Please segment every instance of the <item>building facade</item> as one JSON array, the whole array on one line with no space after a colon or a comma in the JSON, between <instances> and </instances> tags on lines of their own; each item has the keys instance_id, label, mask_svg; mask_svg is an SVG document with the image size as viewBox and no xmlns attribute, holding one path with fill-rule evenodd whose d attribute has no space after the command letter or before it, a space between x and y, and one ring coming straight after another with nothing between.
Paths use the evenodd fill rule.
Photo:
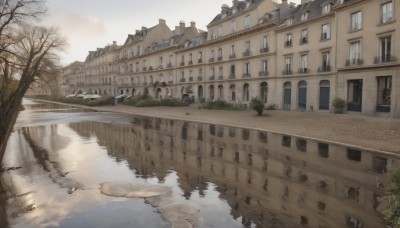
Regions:
<instances>
[{"instance_id":1,"label":"building facade","mask_svg":"<svg viewBox=\"0 0 400 228\"><path fill-rule=\"evenodd\" d=\"M125 94L133 96L141 93L147 87L154 98L162 99L168 97L178 98L191 97L198 101L203 99L210 100L221 99L234 103L246 105L254 97L259 97L268 105L275 105L278 109L291 110L333 112L332 102L335 97L344 99L347 103L347 112L400 118L400 66L395 54L400 51L400 46L396 40L399 32L397 19L400 6L394 0L312 0L304 0L297 6L284 0L280 3L270 0L233 0L231 6L222 5L221 12L207 25L207 32L199 30L193 21L188 28L183 21L172 31L161 18L158 24L150 28L143 27L133 35L129 35L124 44L120 46L114 44L90 53L84 64L83 76L79 85L75 83L66 93L76 93L80 91L102 94L114 95Z\"/></svg>"}]
</instances>

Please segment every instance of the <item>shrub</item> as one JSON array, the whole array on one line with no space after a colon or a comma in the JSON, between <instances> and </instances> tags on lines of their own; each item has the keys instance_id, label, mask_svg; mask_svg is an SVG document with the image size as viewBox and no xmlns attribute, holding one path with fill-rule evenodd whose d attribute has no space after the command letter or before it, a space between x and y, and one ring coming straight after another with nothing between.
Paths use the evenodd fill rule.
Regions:
<instances>
[{"instance_id":1,"label":"shrub","mask_svg":"<svg viewBox=\"0 0 400 228\"><path fill-rule=\"evenodd\" d=\"M272 105L269 105L264 109L269 110L276 110L277 109L275 104L270 104Z\"/></svg>"},{"instance_id":2,"label":"shrub","mask_svg":"<svg viewBox=\"0 0 400 228\"><path fill-rule=\"evenodd\" d=\"M344 111L345 105L346 107L346 102L342 99L337 97L332 101L332 105L335 109L335 112L339 113L343 113Z\"/></svg>"},{"instance_id":3,"label":"shrub","mask_svg":"<svg viewBox=\"0 0 400 228\"><path fill-rule=\"evenodd\" d=\"M241 109L237 107L232 104L226 102L226 101L218 99L219 100L213 101L208 101L202 104L201 107L202 108L206 109L219 110L239 110Z\"/></svg>"},{"instance_id":4,"label":"shrub","mask_svg":"<svg viewBox=\"0 0 400 228\"><path fill-rule=\"evenodd\" d=\"M265 106L263 101L261 101L257 96L256 98L252 98L250 102L250 108L256 111L258 115L258 116L262 116Z\"/></svg>"},{"instance_id":5,"label":"shrub","mask_svg":"<svg viewBox=\"0 0 400 228\"><path fill-rule=\"evenodd\" d=\"M172 98L173 99L164 99L160 101L160 106L180 106L180 102L176 99Z\"/></svg>"},{"instance_id":6,"label":"shrub","mask_svg":"<svg viewBox=\"0 0 400 228\"><path fill-rule=\"evenodd\" d=\"M203 96L201 99L200 97L200 103L202 104L206 102L206 100Z\"/></svg>"},{"instance_id":7,"label":"shrub","mask_svg":"<svg viewBox=\"0 0 400 228\"><path fill-rule=\"evenodd\" d=\"M387 197L388 203L384 209L383 213L386 219L390 221L394 224L399 224L400 220L400 168L398 167L397 167L390 171L389 176L390 182L387 193Z\"/></svg>"},{"instance_id":8,"label":"shrub","mask_svg":"<svg viewBox=\"0 0 400 228\"><path fill-rule=\"evenodd\" d=\"M136 103L135 107L149 107L160 106L160 102L159 100L147 99L143 99L145 100L140 100L140 101Z\"/></svg>"}]
</instances>

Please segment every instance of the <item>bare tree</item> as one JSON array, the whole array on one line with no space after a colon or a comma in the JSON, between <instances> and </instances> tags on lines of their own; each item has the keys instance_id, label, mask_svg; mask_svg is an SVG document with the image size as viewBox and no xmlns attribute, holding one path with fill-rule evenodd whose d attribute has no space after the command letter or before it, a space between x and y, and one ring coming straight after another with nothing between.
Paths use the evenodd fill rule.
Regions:
<instances>
[{"instance_id":1,"label":"bare tree","mask_svg":"<svg viewBox=\"0 0 400 228\"><path fill-rule=\"evenodd\" d=\"M8 138L14 125L20 109L22 99L32 83L40 80L46 82L50 80L56 76L59 70L57 64L58 58L57 53L62 50L66 42L61 37L57 29L38 26L28 24L27 20L38 18L45 12L43 0L0 0L0 164L3 158Z\"/></svg>"}]
</instances>

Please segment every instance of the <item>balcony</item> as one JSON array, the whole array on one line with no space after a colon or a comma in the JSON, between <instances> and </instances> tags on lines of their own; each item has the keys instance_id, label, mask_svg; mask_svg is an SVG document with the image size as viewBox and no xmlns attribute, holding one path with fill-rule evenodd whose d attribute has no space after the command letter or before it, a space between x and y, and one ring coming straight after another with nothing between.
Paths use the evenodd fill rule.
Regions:
<instances>
[{"instance_id":1,"label":"balcony","mask_svg":"<svg viewBox=\"0 0 400 228\"><path fill-rule=\"evenodd\" d=\"M193 77L191 75L189 78L189 82L192 82L193 81Z\"/></svg>"},{"instance_id":2,"label":"balcony","mask_svg":"<svg viewBox=\"0 0 400 228\"><path fill-rule=\"evenodd\" d=\"M235 79L235 75L236 74L232 73L229 75L229 79Z\"/></svg>"},{"instance_id":3,"label":"balcony","mask_svg":"<svg viewBox=\"0 0 400 228\"><path fill-rule=\"evenodd\" d=\"M223 57L221 56L220 55L217 59L217 61L222 61Z\"/></svg>"},{"instance_id":4,"label":"balcony","mask_svg":"<svg viewBox=\"0 0 400 228\"><path fill-rule=\"evenodd\" d=\"M216 78L214 76L210 76L209 79L210 80L214 80Z\"/></svg>"},{"instance_id":5,"label":"balcony","mask_svg":"<svg viewBox=\"0 0 400 228\"><path fill-rule=\"evenodd\" d=\"M223 80L223 75L219 75L218 78L218 80Z\"/></svg>"},{"instance_id":6,"label":"balcony","mask_svg":"<svg viewBox=\"0 0 400 228\"><path fill-rule=\"evenodd\" d=\"M251 74L249 73L244 73L242 76L242 78L250 78L251 76Z\"/></svg>"},{"instance_id":7,"label":"balcony","mask_svg":"<svg viewBox=\"0 0 400 228\"><path fill-rule=\"evenodd\" d=\"M250 50L245 50L247 51L243 52L242 56L245 57L251 56L250 55Z\"/></svg>"},{"instance_id":8,"label":"balcony","mask_svg":"<svg viewBox=\"0 0 400 228\"><path fill-rule=\"evenodd\" d=\"M398 60L395 56L388 54L386 55L380 56L376 56L374 59L374 64L380 64L384 63L397 62Z\"/></svg>"},{"instance_id":9,"label":"balcony","mask_svg":"<svg viewBox=\"0 0 400 228\"><path fill-rule=\"evenodd\" d=\"M198 76L197 79L197 81L202 81L203 80L202 76Z\"/></svg>"},{"instance_id":10,"label":"balcony","mask_svg":"<svg viewBox=\"0 0 400 228\"><path fill-rule=\"evenodd\" d=\"M203 62L203 60L202 59L198 59L198 64L204 63Z\"/></svg>"},{"instance_id":11,"label":"balcony","mask_svg":"<svg viewBox=\"0 0 400 228\"><path fill-rule=\"evenodd\" d=\"M302 74L303 73L309 73L309 69L307 68L299 68L298 73Z\"/></svg>"},{"instance_id":12,"label":"balcony","mask_svg":"<svg viewBox=\"0 0 400 228\"><path fill-rule=\"evenodd\" d=\"M173 84L173 82L171 79L169 82L168 80L168 84L171 84L169 85Z\"/></svg>"},{"instance_id":13,"label":"balcony","mask_svg":"<svg viewBox=\"0 0 400 228\"><path fill-rule=\"evenodd\" d=\"M180 81L181 82L185 82L187 80L185 78L181 78Z\"/></svg>"},{"instance_id":14,"label":"balcony","mask_svg":"<svg viewBox=\"0 0 400 228\"><path fill-rule=\"evenodd\" d=\"M214 58L210 58L209 61L209 63L213 63L214 62Z\"/></svg>"},{"instance_id":15,"label":"balcony","mask_svg":"<svg viewBox=\"0 0 400 228\"><path fill-rule=\"evenodd\" d=\"M147 69L147 67L143 67L142 70L142 71L146 71Z\"/></svg>"},{"instance_id":16,"label":"balcony","mask_svg":"<svg viewBox=\"0 0 400 228\"><path fill-rule=\"evenodd\" d=\"M321 36L321 40L326 40L330 39L330 34L328 33L322 33Z\"/></svg>"},{"instance_id":17,"label":"balcony","mask_svg":"<svg viewBox=\"0 0 400 228\"><path fill-rule=\"evenodd\" d=\"M285 48L290 47L292 47L292 40L287 40L286 42L285 40L284 46Z\"/></svg>"},{"instance_id":18,"label":"balcony","mask_svg":"<svg viewBox=\"0 0 400 228\"><path fill-rule=\"evenodd\" d=\"M300 44L304 44L308 43L308 37L302 37L300 40Z\"/></svg>"},{"instance_id":19,"label":"balcony","mask_svg":"<svg viewBox=\"0 0 400 228\"><path fill-rule=\"evenodd\" d=\"M159 66L158 67L159 70L163 69L163 66L161 65Z\"/></svg>"},{"instance_id":20,"label":"balcony","mask_svg":"<svg viewBox=\"0 0 400 228\"><path fill-rule=\"evenodd\" d=\"M193 61L191 59L188 63L188 65L192 65L193 63Z\"/></svg>"},{"instance_id":21,"label":"balcony","mask_svg":"<svg viewBox=\"0 0 400 228\"><path fill-rule=\"evenodd\" d=\"M229 59L235 59L236 58L236 54L234 53L232 54L230 54Z\"/></svg>"},{"instance_id":22,"label":"balcony","mask_svg":"<svg viewBox=\"0 0 400 228\"><path fill-rule=\"evenodd\" d=\"M347 67L354 66L358 66L363 65L363 59L357 58L356 59L352 59L346 60L346 62L345 66Z\"/></svg>"},{"instance_id":23,"label":"balcony","mask_svg":"<svg viewBox=\"0 0 400 228\"><path fill-rule=\"evenodd\" d=\"M168 63L167 66L167 68L171 68L172 67L172 63Z\"/></svg>"},{"instance_id":24,"label":"balcony","mask_svg":"<svg viewBox=\"0 0 400 228\"><path fill-rule=\"evenodd\" d=\"M181 61L180 66L185 66L185 64L186 63L182 62Z\"/></svg>"},{"instance_id":25,"label":"balcony","mask_svg":"<svg viewBox=\"0 0 400 228\"><path fill-rule=\"evenodd\" d=\"M148 83L147 82L143 82L142 86L143 84L143 86L147 86Z\"/></svg>"},{"instance_id":26,"label":"balcony","mask_svg":"<svg viewBox=\"0 0 400 228\"><path fill-rule=\"evenodd\" d=\"M318 68L318 72L330 72L331 70L331 66L329 65L324 65Z\"/></svg>"},{"instance_id":27,"label":"balcony","mask_svg":"<svg viewBox=\"0 0 400 228\"><path fill-rule=\"evenodd\" d=\"M269 52L269 47L265 47L260 49L260 53L265 53Z\"/></svg>"},{"instance_id":28,"label":"balcony","mask_svg":"<svg viewBox=\"0 0 400 228\"><path fill-rule=\"evenodd\" d=\"M260 71L259 74L260 77L263 77L268 76L268 71Z\"/></svg>"},{"instance_id":29,"label":"balcony","mask_svg":"<svg viewBox=\"0 0 400 228\"><path fill-rule=\"evenodd\" d=\"M291 69L285 69L284 71L283 69L282 75L292 75L292 73L293 73Z\"/></svg>"},{"instance_id":30,"label":"balcony","mask_svg":"<svg viewBox=\"0 0 400 228\"><path fill-rule=\"evenodd\" d=\"M154 69L153 68L151 65L148 70L150 71Z\"/></svg>"}]
</instances>

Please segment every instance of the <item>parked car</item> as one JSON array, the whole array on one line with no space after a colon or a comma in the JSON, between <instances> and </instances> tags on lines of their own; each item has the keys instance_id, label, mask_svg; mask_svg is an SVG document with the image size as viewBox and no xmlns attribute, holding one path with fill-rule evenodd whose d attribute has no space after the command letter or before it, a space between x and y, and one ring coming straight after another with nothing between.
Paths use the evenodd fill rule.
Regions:
<instances>
[{"instance_id":1,"label":"parked car","mask_svg":"<svg viewBox=\"0 0 400 228\"><path fill-rule=\"evenodd\" d=\"M87 95L87 92L83 92L82 94L79 94L75 97L80 98L84 98L85 95Z\"/></svg>"},{"instance_id":2,"label":"parked car","mask_svg":"<svg viewBox=\"0 0 400 228\"><path fill-rule=\"evenodd\" d=\"M86 100L87 99L92 100L96 100L100 98L101 98L101 96L96 94L92 95L86 95L82 98Z\"/></svg>"},{"instance_id":3,"label":"parked car","mask_svg":"<svg viewBox=\"0 0 400 228\"><path fill-rule=\"evenodd\" d=\"M115 97L115 98L118 103L123 102L121 101L125 101L123 100L128 96L126 94L122 94Z\"/></svg>"},{"instance_id":4,"label":"parked car","mask_svg":"<svg viewBox=\"0 0 400 228\"><path fill-rule=\"evenodd\" d=\"M66 95L66 98L76 97L78 95L74 94L68 94L70 95Z\"/></svg>"}]
</instances>

